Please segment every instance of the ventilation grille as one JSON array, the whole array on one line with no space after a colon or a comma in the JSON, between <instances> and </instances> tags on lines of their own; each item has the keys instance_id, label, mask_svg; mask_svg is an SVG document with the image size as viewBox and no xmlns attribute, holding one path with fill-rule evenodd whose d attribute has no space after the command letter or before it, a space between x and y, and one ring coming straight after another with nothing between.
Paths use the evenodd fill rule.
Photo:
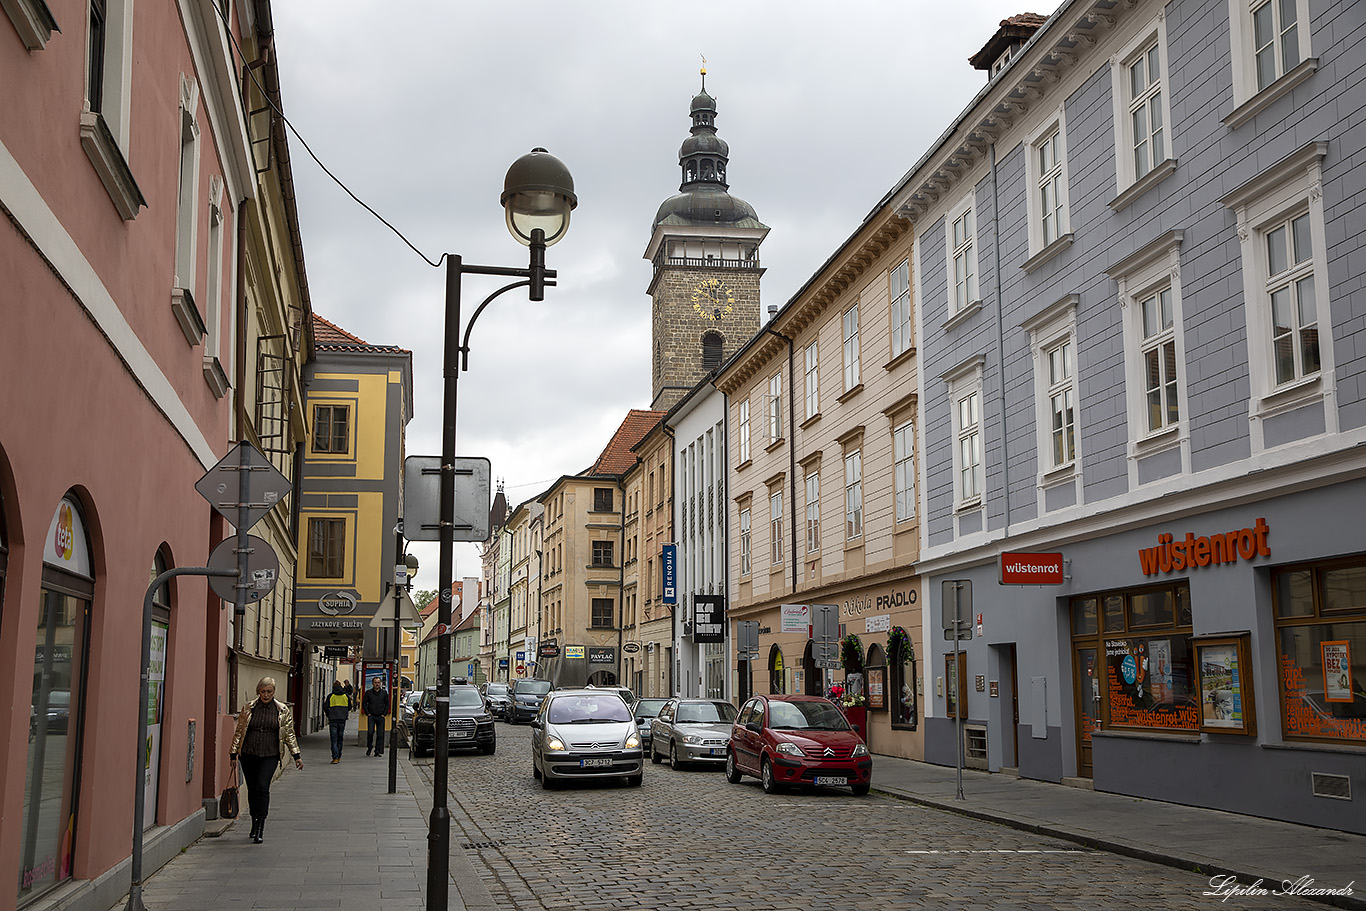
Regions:
<instances>
[{"instance_id":1,"label":"ventilation grille","mask_svg":"<svg viewBox=\"0 0 1366 911\"><path fill-rule=\"evenodd\" d=\"M985 727L965 726L965 756L968 760L984 762L987 760L987 733Z\"/></svg>"},{"instance_id":2,"label":"ventilation grille","mask_svg":"<svg viewBox=\"0 0 1366 911\"><path fill-rule=\"evenodd\" d=\"M1312 776L1312 794L1317 797L1345 800L1351 801L1351 785L1349 776L1314 772Z\"/></svg>"}]
</instances>

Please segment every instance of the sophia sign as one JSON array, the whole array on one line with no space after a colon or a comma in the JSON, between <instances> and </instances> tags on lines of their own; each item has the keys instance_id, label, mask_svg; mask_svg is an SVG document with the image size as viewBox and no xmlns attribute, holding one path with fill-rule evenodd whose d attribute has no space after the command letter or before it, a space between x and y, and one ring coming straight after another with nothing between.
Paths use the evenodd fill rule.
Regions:
<instances>
[{"instance_id":1,"label":"sophia sign","mask_svg":"<svg viewBox=\"0 0 1366 911\"><path fill-rule=\"evenodd\" d=\"M999 559L1000 585L1031 585L1060 584L1064 582L1064 562L1062 553L1022 553L1002 552Z\"/></svg>"}]
</instances>

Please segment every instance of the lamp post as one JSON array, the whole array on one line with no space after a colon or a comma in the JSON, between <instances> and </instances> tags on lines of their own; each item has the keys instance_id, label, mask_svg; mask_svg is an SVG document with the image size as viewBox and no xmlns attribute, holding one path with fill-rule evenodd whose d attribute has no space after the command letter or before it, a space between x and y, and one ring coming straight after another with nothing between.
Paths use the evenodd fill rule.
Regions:
<instances>
[{"instance_id":1,"label":"lamp post","mask_svg":"<svg viewBox=\"0 0 1366 911\"><path fill-rule=\"evenodd\" d=\"M543 301L545 286L554 284L556 272L545 268L545 248L559 241L568 230L571 210L577 206L571 174L563 163L540 147L517 159L509 168L500 200L505 209L507 227L517 241L529 247L529 266L525 269L465 264L460 256L447 254L445 306L443 424L440 493L437 670L433 807L429 822L428 911L447 911L449 884L450 818L448 806L448 737L452 610L457 395L459 374L467 368L469 333L481 313L495 298L514 288L528 286L530 301ZM521 279L494 291L478 306L461 336L461 279L464 274L491 275Z\"/></svg>"}]
</instances>

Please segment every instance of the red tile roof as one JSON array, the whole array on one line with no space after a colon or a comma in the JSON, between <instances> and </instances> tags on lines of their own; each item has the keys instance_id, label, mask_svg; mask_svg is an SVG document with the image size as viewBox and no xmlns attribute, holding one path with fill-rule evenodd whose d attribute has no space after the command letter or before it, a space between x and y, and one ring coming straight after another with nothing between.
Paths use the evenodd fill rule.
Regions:
<instances>
[{"instance_id":1,"label":"red tile roof","mask_svg":"<svg viewBox=\"0 0 1366 911\"><path fill-rule=\"evenodd\" d=\"M313 317L313 331L315 347L320 350L329 351L342 351L363 352L370 351L409 354L409 350L390 345L374 345L347 331L314 312Z\"/></svg>"},{"instance_id":2,"label":"red tile roof","mask_svg":"<svg viewBox=\"0 0 1366 911\"><path fill-rule=\"evenodd\" d=\"M631 449L654 428L668 412L632 408L594 464L584 475L617 477L630 470L636 463L638 458Z\"/></svg>"},{"instance_id":3,"label":"red tile roof","mask_svg":"<svg viewBox=\"0 0 1366 911\"><path fill-rule=\"evenodd\" d=\"M970 64L976 69L989 70L1004 51L1015 42L1026 42L1047 21L1048 17L1040 14L1026 12L1001 20L997 31L980 50L969 58Z\"/></svg>"}]
</instances>

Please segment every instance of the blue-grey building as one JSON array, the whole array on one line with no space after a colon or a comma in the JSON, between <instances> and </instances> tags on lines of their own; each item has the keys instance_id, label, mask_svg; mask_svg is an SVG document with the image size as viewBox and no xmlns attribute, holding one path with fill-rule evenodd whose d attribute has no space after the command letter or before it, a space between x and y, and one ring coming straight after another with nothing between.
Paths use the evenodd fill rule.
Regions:
<instances>
[{"instance_id":1,"label":"blue-grey building","mask_svg":"<svg viewBox=\"0 0 1366 911\"><path fill-rule=\"evenodd\" d=\"M1366 202L1366 4L1342 0L1068 0L1050 16L1010 19L973 60L989 83L892 193L899 212L914 223L915 334L919 362L922 546L918 571L927 579L925 709L927 759L954 764L960 708L968 764L1118 792L1366 833L1366 332L1366 219L1357 207ZM971 582L960 598L972 632L958 668L943 633L946 582Z\"/></svg>"}]
</instances>

